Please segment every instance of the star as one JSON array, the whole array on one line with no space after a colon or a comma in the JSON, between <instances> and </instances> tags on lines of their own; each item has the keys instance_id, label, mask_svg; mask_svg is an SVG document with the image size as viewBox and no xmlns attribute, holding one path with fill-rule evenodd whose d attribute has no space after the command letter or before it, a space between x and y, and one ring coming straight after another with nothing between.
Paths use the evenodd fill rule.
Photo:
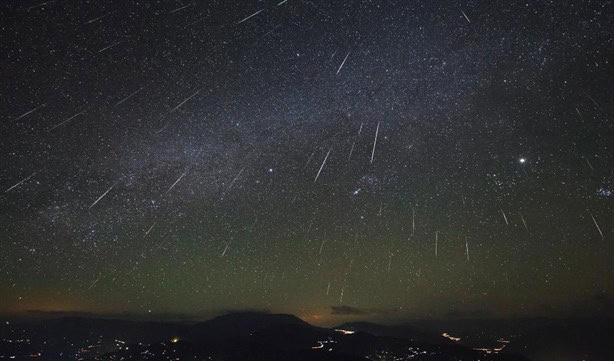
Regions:
<instances>
[{"instance_id":1,"label":"star","mask_svg":"<svg viewBox=\"0 0 614 361\"><path fill-rule=\"evenodd\" d=\"M580 12L574 2L536 2L527 7L511 2L474 2L462 8L449 2L287 1L254 1L251 6L230 6L225 2L185 2L187 8L170 2L117 2L65 7L54 4L30 9L21 2L8 2L3 47L1 93L10 95L2 103L1 154L7 155L0 172L0 313L24 308L17 298L22 295L30 307L81 307L83 311L155 314L159 310L188 314L239 307L304 314L326 313L322 322L337 323L330 296L345 289L343 304L366 307L352 315L378 315L379 306L405 310L398 317L445 316L456 303L462 313L477 309L504 316L542 312L541 304L552 302L552 313L571 308L604 290L614 296L614 268L599 267L614 253L612 168L614 156L608 141L613 126L607 120L614 68L606 50L614 39L612 20L601 1L585 1ZM581 294L571 292L570 269L542 261L559 257L575 265L574 282L584 285ZM68 30L50 38L45 30L51 26ZM429 275L421 282L412 275ZM550 287L542 287L547 273Z\"/></svg>"}]
</instances>

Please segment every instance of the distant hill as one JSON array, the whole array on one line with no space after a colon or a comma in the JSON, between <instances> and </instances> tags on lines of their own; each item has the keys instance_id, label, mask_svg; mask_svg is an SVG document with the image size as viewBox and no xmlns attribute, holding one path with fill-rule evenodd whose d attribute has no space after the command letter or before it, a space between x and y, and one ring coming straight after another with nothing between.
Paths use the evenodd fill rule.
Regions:
<instances>
[{"instance_id":1,"label":"distant hill","mask_svg":"<svg viewBox=\"0 0 614 361\"><path fill-rule=\"evenodd\" d=\"M550 360L565 361L585 360L596 361L609 361L614 360L614 321L610 319L596 319L590 320L573 319L569 320L549 320L536 323L529 329L524 332L512 343L507 351L526 355L538 361L546 361Z\"/></svg>"},{"instance_id":2,"label":"distant hill","mask_svg":"<svg viewBox=\"0 0 614 361\"><path fill-rule=\"evenodd\" d=\"M368 322L349 322L335 327L338 329L343 329L368 333L377 336L400 338L420 343L441 344L453 344L450 340L442 337L440 333L417 328L411 325L384 325Z\"/></svg>"},{"instance_id":3,"label":"distant hill","mask_svg":"<svg viewBox=\"0 0 614 361\"><path fill-rule=\"evenodd\" d=\"M514 355L486 354L408 327L394 327L365 323L344 324L342 329L315 327L292 315L242 312L217 317L208 321L192 324L165 323L83 318L66 318L9 325L2 330L3 341L0 345L0 355L6 358L36 355L42 359L65 360L159 360L180 359L241 361L256 360L280 361L285 360L341 360L410 359L418 361L453 361L521 361L527 359Z\"/></svg>"},{"instance_id":4,"label":"distant hill","mask_svg":"<svg viewBox=\"0 0 614 361\"><path fill-rule=\"evenodd\" d=\"M293 315L281 314L274 314L254 312L240 312L223 315L210 320L198 323L191 327L190 334L195 338L206 336L226 337L231 336L248 334L254 332L260 331L266 328L282 328L290 326L307 328L314 327Z\"/></svg>"},{"instance_id":5,"label":"distant hill","mask_svg":"<svg viewBox=\"0 0 614 361\"><path fill-rule=\"evenodd\" d=\"M539 317L510 320L500 319L487 319L483 320L467 319L445 320L420 320L398 325L383 325L366 322L358 322L346 323L337 327L365 332L378 336L403 338L408 340L433 344L456 344L471 348L500 348L505 345L500 354L513 354L522 355L536 361L576 361L580 360L603 361L613 361L614 346L612 342L614 333L614 320L605 318L601 319L552 319ZM461 338L456 343L441 336L445 332L451 336Z\"/></svg>"},{"instance_id":6,"label":"distant hill","mask_svg":"<svg viewBox=\"0 0 614 361\"><path fill-rule=\"evenodd\" d=\"M422 339L418 341L411 341L396 337L380 336L360 331L351 334L350 329L322 328L313 326L291 315L246 312L225 315L191 326L185 336L174 343L166 342L144 346L130 346L128 350L121 350L100 359L137 360L143 354L173 356L182 359L265 360L347 360L387 359L440 360L465 360L518 361L527 360L519 356L489 355L454 344L443 338L417 333ZM364 323L372 328L376 329L378 325ZM428 339L432 344L425 343L423 339Z\"/></svg>"}]
</instances>

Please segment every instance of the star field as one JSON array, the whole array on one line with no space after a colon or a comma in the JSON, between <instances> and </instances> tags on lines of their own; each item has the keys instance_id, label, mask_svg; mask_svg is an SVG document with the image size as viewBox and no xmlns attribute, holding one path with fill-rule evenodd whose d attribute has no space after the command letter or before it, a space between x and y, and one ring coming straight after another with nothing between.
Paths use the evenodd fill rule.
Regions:
<instances>
[{"instance_id":1,"label":"star field","mask_svg":"<svg viewBox=\"0 0 614 361\"><path fill-rule=\"evenodd\" d=\"M482 316L557 315L586 311L600 313L599 307L585 307L596 299L614 297L614 225L614 155L613 94L614 3L606 1L534 2L328 1L310 0L264 1L54 1L8 1L1 7L0 166L0 313L32 310L194 315L240 309L265 309L296 314L310 321L327 322L336 316L424 318L474 314Z\"/></svg>"}]
</instances>

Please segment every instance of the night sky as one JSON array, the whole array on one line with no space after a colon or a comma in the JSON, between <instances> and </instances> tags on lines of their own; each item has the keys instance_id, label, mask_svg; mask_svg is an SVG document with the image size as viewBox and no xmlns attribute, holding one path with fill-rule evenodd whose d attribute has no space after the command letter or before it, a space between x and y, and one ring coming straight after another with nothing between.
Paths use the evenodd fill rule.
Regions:
<instances>
[{"instance_id":1,"label":"night sky","mask_svg":"<svg viewBox=\"0 0 614 361\"><path fill-rule=\"evenodd\" d=\"M346 319L554 316L606 313L614 302L614 102L614 4L610 1L326 1L320 0L100 1L60 0L45 2L3 1L0 25L0 312L13 313L31 310L156 315L167 314L198 315L244 309L291 313L317 324Z\"/></svg>"}]
</instances>

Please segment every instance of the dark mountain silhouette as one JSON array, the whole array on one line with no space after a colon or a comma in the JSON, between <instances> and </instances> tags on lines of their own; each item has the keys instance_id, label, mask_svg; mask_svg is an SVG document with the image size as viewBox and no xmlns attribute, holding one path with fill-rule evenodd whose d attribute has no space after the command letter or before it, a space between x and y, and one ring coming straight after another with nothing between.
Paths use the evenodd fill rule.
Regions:
<instances>
[{"instance_id":1,"label":"dark mountain silhouette","mask_svg":"<svg viewBox=\"0 0 614 361\"><path fill-rule=\"evenodd\" d=\"M410 356L415 360L480 360L519 361L525 359L518 356L488 355L454 344L447 343L445 339L419 335L420 342L414 342L400 338L373 335L366 332L359 332L348 334L327 328L315 327L291 315L287 315L246 312L225 315L191 326L186 334L176 343L165 342L152 345L137 347L133 346L105 356L100 359L110 359L137 360L143 353L169 356L171 354L182 359L267 360L363 360L371 358L406 358ZM427 338L435 343L431 344L423 342Z\"/></svg>"},{"instance_id":2,"label":"dark mountain silhouette","mask_svg":"<svg viewBox=\"0 0 614 361\"><path fill-rule=\"evenodd\" d=\"M190 332L190 337L197 339L205 335L209 337L228 337L247 334L260 331L264 329L277 329L290 327L297 328L307 328L314 327L293 315L279 314L274 314L255 312L238 312L217 317L207 321L198 323L191 327Z\"/></svg>"},{"instance_id":3,"label":"dark mountain silhouette","mask_svg":"<svg viewBox=\"0 0 614 361\"><path fill-rule=\"evenodd\" d=\"M429 331L410 325L385 325L369 322L349 322L335 327L338 329L343 329L368 333L375 336L382 336L406 339L420 343L441 344L453 344L450 340L442 337L441 334L433 331Z\"/></svg>"},{"instance_id":4,"label":"dark mountain silhouette","mask_svg":"<svg viewBox=\"0 0 614 361\"><path fill-rule=\"evenodd\" d=\"M614 319L593 319L543 320L521 334L509 348L507 352L521 353L537 361L555 360L560 361L586 360L597 361L610 361L614 359Z\"/></svg>"},{"instance_id":5,"label":"dark mountain silhouette","mask_svg":"<svg viewBox=\"0 0 614 361\"><path fill-rule=\"evenodd\" d=\"M119 339L128 342L151 342L185 333L189 329L188 325L172 323L152 322L134 321L110 319L100 319L78 318L73 317L44 321L40 330L44 335L48 337L58 332L70 339L87 337L91 339L99 337Z\"/></svg>"},{"instance_id":6,"label":"dark mountain silhouette","mask_svg":"<svg viewBox=\"0 0 614 361\"><path fill-rule=\"evenodd\" d=\"M612 360L612 335L614 335L614 320L610 318L580 319L554 319L538 317L509 320L497 319L419 320L399 325L383 325L366 322L354 322L342 324L339 328L365 332L378 336L393 337L433 344L454 344L456 343L441 336L444 331L461 339L455 344L470 348L499 348L505 344L500 354L509 355L521 355L536 361L560 361L585 360L608 361Z\"/></svg>"},{"instance_id":7,"label":"dark mountain silhouette","mask_svg":"<svg viewBox=\"0 0 614 361\"><path fill-rule=\"evenodd\" d=\"M332 328L315 327L291 315L272 314L252 312L244 312L225 315L204 322L189 324L70 318L6 325L2 331L3 342L0 346L0 356L22 356L39 354L42 359L65 360L171 360L266 360L344 360L348 361L374 359L461 360L519 361L527 359L514 355L485 354L409 328L392 328L386 332L386 326L364 323L354 323L355 333L341 332ZM6 340L22 340L27 338L30 342L18 344ZM392 337L402 333L408 338ZM376 335L361 331L369 329ZM353 324L346 324L346 331Z\"/></svg>"},{"instance_id":8,"label":"dark mountain silhouette","mask_svg":"<svg viewBox=\"0 0 614 361\"><path fill-rule=\"evenodd\" d=\"M90 346L88 355L95 355L113 351L117 349L118 340L126 344L135 343L150 343L168 339L178 334L186 334L190 325L170 323L134 321L111 319L100 319L76 317L63 317L57 319L31 320L20 322L1 322L0 327L0 356L25 354L25 355L41 353L49 359L66 360L73 360L66 354L75 352L79 349Z\"/></svg>"},{"instance_id":9,"label":"dark mountain silhouette","mask_svg":"<svg viewBox=\"0 0 614 361\"><path fill-rule=\"evenodd\" d=\"M208 321L202 322L192 326L185 337L186 341L192 343L197 351L207 353L211 352L223 354L227 357L242 359L249 355L270 359L276 355L283 355L297 357L296 352L310 351L312 346L316 345L316 340L327 337L334 336L334 331L324 328L315 327L292 315L249 312L241 312L220 316Z\"/></svg>"}]
</instances>

